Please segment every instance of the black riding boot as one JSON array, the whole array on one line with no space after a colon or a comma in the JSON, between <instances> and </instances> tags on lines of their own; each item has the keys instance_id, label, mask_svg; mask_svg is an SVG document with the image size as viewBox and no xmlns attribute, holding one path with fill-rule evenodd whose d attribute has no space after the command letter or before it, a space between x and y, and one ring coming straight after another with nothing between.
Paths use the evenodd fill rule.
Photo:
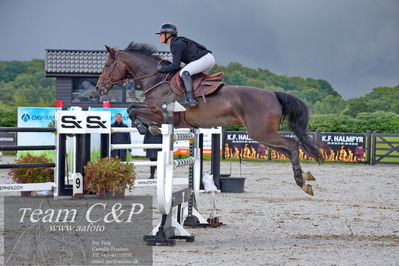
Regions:
<instances>
[{"instance_id":1,"label":"black riding boot","mask_svg":"<svg viewBox=\"0 0 399 266\"><path fill-rule=\"evenodd\" d=\"M188 71L184 71L181 77L185 86L186 95L185 95L184 99L180 102L183 106L194 107L198 104L197 103L194 98L193 92L193 88L192 79Z\"/></svg>"}]
</instances>

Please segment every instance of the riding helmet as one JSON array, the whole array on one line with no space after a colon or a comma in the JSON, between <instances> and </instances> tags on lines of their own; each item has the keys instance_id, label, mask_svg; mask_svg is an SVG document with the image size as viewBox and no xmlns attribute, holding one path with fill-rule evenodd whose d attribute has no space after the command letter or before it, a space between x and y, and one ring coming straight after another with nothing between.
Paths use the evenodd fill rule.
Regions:
<instances>
[{"instance_id":1,"label":"riding helmet","mask_svg":"<svg viewBox=\"0 0 399 266\"><path fill-rule=\"evenodd\" d=\"M177 30L176 26L170 23L166 23L162 25L160 29L160 32L156 33L157 34L165 33L169 33L173 35L177 35Z\"/></svg>"}]
</instances>

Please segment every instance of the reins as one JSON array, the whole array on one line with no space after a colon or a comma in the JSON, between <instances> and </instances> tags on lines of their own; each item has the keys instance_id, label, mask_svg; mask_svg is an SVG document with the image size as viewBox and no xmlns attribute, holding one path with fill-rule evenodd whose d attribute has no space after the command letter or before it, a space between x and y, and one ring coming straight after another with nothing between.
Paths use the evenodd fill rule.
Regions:
<instances>
[{"instance_id":1,"label":"reins","mask_svg":"<svg viewBox=\"0 0 399 266\"><path fill-rule=\"evenodd\" d=\"M156 84L146 90L143 89L144 94L147 94L148 93L155 88L165 83L169 83L169 81L167 80L170 74L171 73L167 73L167 74L163 80Z\"/></svg>"}]
</instances>

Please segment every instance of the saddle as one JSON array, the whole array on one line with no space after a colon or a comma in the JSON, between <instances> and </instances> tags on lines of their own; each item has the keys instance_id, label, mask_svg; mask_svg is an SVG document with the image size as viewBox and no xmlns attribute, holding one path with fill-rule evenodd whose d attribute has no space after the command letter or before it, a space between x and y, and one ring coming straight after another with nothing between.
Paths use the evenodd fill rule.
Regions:
<instances>
[{"instance_id":1,"label":"saddle","mask_svg":"<svg viewBox=\"0 0 399 266\"><path fill-rule=\"evenodd\" d=\"M201 73L192 76L193 82L193 87L194 97L198 97L208 95L214 92L218 89L222 87L225 83L221 82L223 74L223 72L219 72L217 73L208 75ZM179 72L175 73L170 82L171 88L173 92L182 97L185 93L185 89L184 84L180 77Z\"/></svg>"}]
</instances>

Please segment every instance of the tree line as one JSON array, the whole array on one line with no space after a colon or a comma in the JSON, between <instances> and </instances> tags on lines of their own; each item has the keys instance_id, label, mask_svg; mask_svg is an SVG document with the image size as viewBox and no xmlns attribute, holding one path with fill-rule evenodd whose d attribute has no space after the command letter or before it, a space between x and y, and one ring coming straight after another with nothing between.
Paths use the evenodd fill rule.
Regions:
<instances>
[{"instance_id":1,"label":"tree line","mask_svg":"<svg viewBox=\"0 0 399 266\"><path fill-rule=\"evenodd\" d=\"M260 68L256 69L247 68L238 63L231 63L227 66L215 66L212 72L224 71L224 79L225 83L231 85L244 85L257 87L275 91L282 91L296 96L305 102L309 108L310 116L309 130L313 131L318 130L326 132L366 132L369 130L384 133L399 133L399 85L392 87L379 87L375 88L369 93L361 97L344 100L332 87L326 80L297 77L290 77L283 75L277 75L265 69ZM280 130L284 131L288 130L286 123L282 123ZM236 130L246 130L242 127L229 127L229 129Z\"/></svg>"},{"instance_id":2,"label":"tree line","mask_svg":"<svg viewBox=\"0 0 399 266\"><path fill-rule=\"evenodd\" d=\"M260 68L256 69L245 67L238 63L231 63L226 66L216 65L211 72L224 71L224 84L253 86L274 91L282 91L296 96L304 101L308 105L311 117L309 129L333 132L365 132L369 130L384 133L399 133L399 85L394 87L376 87L369 93L361 97L344 100L327 81L319 79L296 77L275 74L266 69ZM39 107L54 106L55 98L55 79L44 77L44 60L32 60L30 61L0 61L0 126L15 126L17 119L17 106L34 106ZM229 127L228 129L246 129L241 127ZM285 122L280 130L287 130Z\"/></svg>"},{"instance_id":3,"label":"tree line","mask_svg":"<svg viewBox=\"0 0 399 266\"><path fill-rule=\"evenodd\" d=\"M55 98L55 79L51 78L46 78L44 75L44 60L33 60L31 61L0 61L0 126L16 126L17 116L17 106L28 106L43 107L54 106Z\"/></svg>"}]
</instances>

